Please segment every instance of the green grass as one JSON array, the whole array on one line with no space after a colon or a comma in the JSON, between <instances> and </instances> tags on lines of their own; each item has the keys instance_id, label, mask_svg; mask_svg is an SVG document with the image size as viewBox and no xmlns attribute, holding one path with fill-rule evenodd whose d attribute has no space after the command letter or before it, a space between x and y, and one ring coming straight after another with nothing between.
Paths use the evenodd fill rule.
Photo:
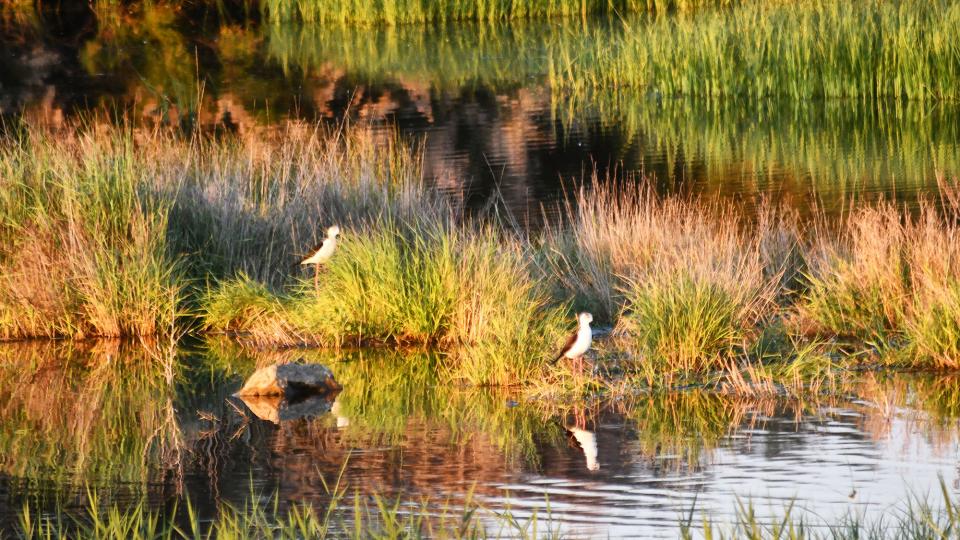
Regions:
<instances>
[{"instance_id":1,"label":"green grass","mask_svg":"<svg viewBox=\"0 0 960 540\"><path fill-rule=\"evenodd\" d=\"M146 166L128 132L118 131L99 136L87 133L67 141L31 129L11 136L0 147L0 307L0 338L150 335L169 330L178 313L183 294L182 267L177 257L170 254L166 235L171 201L154 193L140 168Z\"/></svg>"},{"instance_id":2,"label":"green grass","mask_svg":"<svg viewBox=\"0 0 960 540\"><path fill-rule=\"evenodd\" d=\"M527 0L520 1L502 0L479 1L475 0L448 0L437 2L426 0L378 0L374 2L364 2L356 0L339 0L324 2L317 0L264 0L260 6L266 18L275 23L293 20L311 23L340 23L366 25L379 24L393 25L400 24L454 21L495 21L563 17L584 16L604 13L663 12L733 4L734 0Z\"/></svg>"},{"instance_id":3,"label":"green grass","mask_svg":"<svg viewBox=\"0 0 960 540\"><path fill-rule=\"evenodd\" d=\"M709 11L690 16L656 18L651 22L631 23L623 41L597 43L593 48L560 55L551 73L552 86L574 92L603 87L638 87L665 97L684 96L715 100L737 97L754 99L777 97L798 100L818 98L852 98L873 100L883 98L958 100L960 65L957 54L960 41L960 7L947 0L904 0L850 4L839 0L807 0L787 3L748 3L726 10Z\"/></svg>"},{"instance_id":4,"label":"green grass","mask_svg":"<svg viewBox=\"0 0 960 540\"><path fill-rule=\"evenodd\" d=\"M635 337L637 348L644 364L653 364L646 368L655 373L666 373L677 370L687 373L705 371L723 366L725 361L736 354L736 349L747 341L751 326L743 322L746 306L714 284L702 282L681 275L667 283L653 283L637 284L628 294L626 312L620 324Z\"/></svg>"},{"instance_id":5,"label":"green grass","mask_svg":"<svg viewBox=\"0 0 960 540\"><path fill-rule=\"evenodd\" d=\"M688 374L796 357L823 358L837 350L852 355L888 353L884 360L919 367L955 368L960 344L960 301L956 292L960 277L956 190L942 180L939 195L912 213L887 204L859 206L846 216L802 222L790 210L766 205L751 215L724 203L654 193L642 180L620 184L593 178L592 187L573 194L564 210L572 218L562 226L527 236L488 216L466 217L455 201L423 185L419 148L363 128L321 128L289 123L282 131L212 138L196 134L90 126L56 134L25 126L8 136L0 154L0 340L39 337L143 336L184 331L228 333L261 346L419 345L443 351L445 376L472 385L512 385L537 379L573 324L570 312L588 310L624 337L633 367L644 370L650 380L677 372ZM345 230L339 251L314 283L312 271L292 266L331 222ZM767 355L763 341L776 333L795 350Z\"/></svg>"},{"instance_id":6,"label":"green grass","mask_svg":"<svg viewBox=\"0 0 960 540\"><path fill-rule=\"evenodd\" d=\"M563 328L563 312L537 282L531 259L519 241L488 227L472 228L440 223L411 223L380 221L353 232L320 277L317 288L311 279L303 280L281 297L244 277L226 281L211 290L203 303L204 321L210 330L234 333L261 344L290 345L309 343L332 345L375 343L433 345L451 351L450 360L456 367L454 376L476 384L514 384L533 376L551 351Z\"/></svg>"},{"instance_id":7,"label":"green grass","mask_svg":"<svg viewBox=\"0 0 960 540\"><path fill-rule=\"evenodd\" d=\"M729 538L756 540L772 538L787 540L818 539L845 540L863 539L878 540L892 538L915 540L928 540L952 538L960 526L960 506L955 500L945 482L941 479L939 496L912 496L895 508L887 509L882 517L867 518L855 512L850 512L831 522L804 512L792 502L785 504L782 512L770 518L761 518L751 501L737 500L735 507L735 514L732 524L715 524L709 517L704 517L702 523L696 524L692 521L693 511L689 517L681 522L682 538L724 539Z\"/></svg>"},{"instance_id":8,"label":"green grass","mask_svg":"<svg viewBox=\"0 0 960 540\"><path fill-rule=\"evenodd\" d=\"M245 506L235 508L227 503L217 503L217 516L210 522L201 522L197 507L188 499L170 513L149 509L146 499L123 506L104 503L97 492L87 490L87 508L81 511L71 511L64 508L55 509L55 518L43 517L26 505L19 512L18 536L26 540L76 539L81 540L201 540L215 538L252 539L291 539L339 537L360 539L373 538L409 539L428 538L558 538L559 534L549 515L541 517L535 511L530 518L520 520L509 512L499 513L485 510L469 496L463 501L406 501L375 494L367 498L352 492L337 477L324 484L331 500L322 509L309 504L281 504L280 496L251 494ZM179 513L182 520L179 524L175 518Z\"/></svg>"}]
</instances>

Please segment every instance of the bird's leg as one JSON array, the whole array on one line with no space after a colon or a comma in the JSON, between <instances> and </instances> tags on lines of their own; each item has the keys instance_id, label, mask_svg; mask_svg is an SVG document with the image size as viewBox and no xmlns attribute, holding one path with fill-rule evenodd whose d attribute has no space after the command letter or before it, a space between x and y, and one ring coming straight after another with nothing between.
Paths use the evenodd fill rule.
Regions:
<instances>
[{"instance_id":1,"label":"bird's leg","mask_svg":"<svg viewBox=\"0 0 960 540\"><path fill-rule=\"evenodd\" d=\"M319 293L319 265L315 264L314 266L315 270L315 280L314 278L315 286L315 291L318 295Z\"/></svg>"}]
</instances>

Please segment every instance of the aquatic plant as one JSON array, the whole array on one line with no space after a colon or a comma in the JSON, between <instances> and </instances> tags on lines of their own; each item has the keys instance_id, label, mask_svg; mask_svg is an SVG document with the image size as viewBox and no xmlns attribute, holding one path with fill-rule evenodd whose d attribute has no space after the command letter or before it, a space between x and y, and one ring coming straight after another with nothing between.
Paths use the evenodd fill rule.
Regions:
<instances>
[{"instance_id":1,"label":"aquatic plant","mask_svg":"<svg viewBox=\"0 0 960 540\"><path fill-rule=\"evenodd\" d=\"M840 0L813 0L797 2L743 2L729 9L700 12L689 16L663 17L631 23L623 41L598 42L586 50L555 54L550 78L553 87L576 93L603 87L639 87L661 97L686 96L718 100L736 97L755 99L777 97L799 100L815 98L846 98L869 99L889 98L957 100L960 76L957 50L960 45L960 6L948 0L906 0L894 2L862 2L852 5Z\"/></svg>"},{"instance_id":2,"label":"aquatic plant","mask_svg":"<svg viewBox=\"0 0 960 540\"><path fill-rule=\"evenodd\" d=\"M211 291L203 305L205 323L210 330L239 333L260 344L287 345L306 343L340 345L345 342L437 345L453 351L450 358L459 376L477 384L510 384L529 378L540 366L561 331L562 312L537 282L523 244L486 226L477 229L440 223L379 221L363 228L356 228L324 272L318 288L306 279L285 297L279 297L244 278L226 281Z\"/></svg>"},{"instance_id":3,"label":"aquatic plant","mask_svg":"<svg viewBox=\"0 0 960 540\"><path fill-rule=\"evenodd\" d=\"M839 232L821 231L805 254L808 270L806 287L798 304L799 324L807 326L807 330L855 339L886 350L907 348L908 354L899 356L897 361L919 366L955 368L960 338L956 285L960 280L960 255L956 242L958 234L954 188L944 185L941 189L940 209L928 204L922 206L917 217L912 217L888 205L857 210L844 222Z\"/></svg>"},{"instance_id":4,"label":"aquatic plant","mask_svg":"<svg viewBox=\"0 0 960 540\"><path fill-rule=\"evenodd\" d=\"M651 372L694 371L716 367L735 354L734 347L747 345L761 320L774 312L776 294L790 257L790 237L784 242L777 237L790 232L787 221L763 218L750 231L731 210L678 197L659 198L641 183L620 185L599 183L590 191L582 190L567 211L575 217L565 230L549 232L544 255L549 274L569 294L575 295L577 307L588 309L603 320L616 323L618 331L629 333L639 361Z\"/></svg>"},{"instance_id":5,"label":"aquatic plant","mask_svg":"<svg viewBox=\"0 0 960 540\"><path fill-rule=\"evenodd\" d=\"M810 539L841 540L898 538L920 540L948 538L960 525L960 507L947 486L941 478L939 496L912 495L906 500L884 513L882 517L869 519L862 514L851 511L830 522L805 512L792 501L784 504L782 511L772 517L762 516L750 500L737 500L735 506L735 516L732 523L721 525L713 522L708 516L704 516L700 524L693 523L694 507L681 523L681 537L687 540L694 538L734 538L756 540L771 538L794 540Z\"/></svg>"},{"instance_id":6,"label":"aquatic plant","mask_svg":"<svg viewBox=\"0 0 960 540\"><path fill-rule=\"evenodd\" d=\"M274 23L293 20L315 23L381 24L394 25L399 24L470 20L475 21L492 21L581 16L603 13L663 12L733 4L736 0L580 0L573 2L558 0L526 0L522 1L498 0L479 2L472 0L451 0L443 2L433 2L426 0L379 0L371 3L355 0L339 0L324 2L316 0L262 0L261 6L264 16Z\"/></svg>"},{"instance_id":7,"label":"aquatic plant","mask_svg":"<svg viewBox=\"0 0 960 540\"><path fill-rule=\"evenodd\" d=\"M182 268L176 256L170 253L166 234L171 201L157 196L144 180L152 171L174 183L170 176L150 166L135 146L132 133L122 128L105 133L88 133L69 138L54 137L37 130L18 130L0 145L0 338L148 335L169 330L178 315L183 295Z\"/></svg>"}]
</instances>

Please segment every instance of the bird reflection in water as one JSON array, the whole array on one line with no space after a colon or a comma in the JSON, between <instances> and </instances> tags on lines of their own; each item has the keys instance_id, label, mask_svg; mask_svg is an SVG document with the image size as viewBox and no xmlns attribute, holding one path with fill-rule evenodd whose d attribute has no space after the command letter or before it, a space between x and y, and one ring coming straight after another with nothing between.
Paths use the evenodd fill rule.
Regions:
<instances>
[{"instance_id":1,"label":"bird reflection in water","mask_svg":"<svg viewBox=\"0 0 960 540\"><path fill-rule=\"evenodd\" d=\"M567 423L564 427L567 431L577 443L585 456L586 466L588 470L593 471L599 470L600 466L598 459L598 452L597 441L595 432L587 429L586 415L580 406L574 409L574 419L572 423Z\"/></svg>"}]
</instances>

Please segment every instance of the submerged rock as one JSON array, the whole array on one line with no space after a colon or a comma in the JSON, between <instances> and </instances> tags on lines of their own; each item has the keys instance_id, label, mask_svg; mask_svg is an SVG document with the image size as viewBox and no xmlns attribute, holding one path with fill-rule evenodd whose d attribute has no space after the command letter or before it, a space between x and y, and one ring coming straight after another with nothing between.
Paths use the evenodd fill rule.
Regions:
<instances>
[{"instance_id":1,"label":"submerged rock","mask_svg":"<svg viewBox=\"0 0 960 540\"><path fill-rule=\"evenodd\" d=\"M291 397L313 395L321 395L340 390L341 386L336 382L330 369L320 364L314 364L298 361L293 363L281 364L276 364L257 370L246 382L236 395L240 397L261 396L282 396Z\"/></svg>"}]
</instances>

